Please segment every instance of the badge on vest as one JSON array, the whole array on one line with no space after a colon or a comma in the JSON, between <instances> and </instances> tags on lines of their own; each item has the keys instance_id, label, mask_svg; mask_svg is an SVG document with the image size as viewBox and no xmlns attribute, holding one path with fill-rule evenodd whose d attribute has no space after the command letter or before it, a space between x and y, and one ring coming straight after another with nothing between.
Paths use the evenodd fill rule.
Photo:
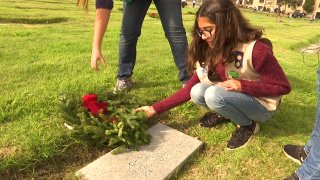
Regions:
<instances>
[{"instance_id":1,"label":"badge on vest","mask_svg":"<svg viewBox=\"0 0 320 180\"><path fill-rule=\"evenodd\" d=\"M235 71L231 70L233 71L229 71L228 74L229 78L239 79L237 78L239 78L239 74Z\"/></svg>"},{"instance_id":2,"label":"badge on vest","mask_svg":"<svg viewBox=\"0 0 320 180\"><path fill-rule=\"evenodd\" d=\"M234 59L234 64L235 68L239 69L242 65L243 61L244 52L240 51L234 51L235 58Z\"/></svg>"}]
</instances>

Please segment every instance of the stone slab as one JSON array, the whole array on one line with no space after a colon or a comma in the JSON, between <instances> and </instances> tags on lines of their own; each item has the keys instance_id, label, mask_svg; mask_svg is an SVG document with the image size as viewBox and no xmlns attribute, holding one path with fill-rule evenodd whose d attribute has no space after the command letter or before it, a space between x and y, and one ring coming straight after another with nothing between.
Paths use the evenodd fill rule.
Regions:
<instances>
[{"instance_id":1,"label":"stone slab","mask_svg":"<svg viewBox=\"0 0 320 180\"><path fill-rule=\"evenodd\" d=\"M141 147L140 151L133 151L129 150L125 153L114 155L110 152L104 155L83 168L76 172L76 176L80 177L80 179L97 180L151 180L167 179L171 177L183 166L185 161L194 153L203 147L203 143L195 138L189 136L181 132L159 123L149 129L148 132L152 137L150 144Z\"/></svg>"}]
</instances>

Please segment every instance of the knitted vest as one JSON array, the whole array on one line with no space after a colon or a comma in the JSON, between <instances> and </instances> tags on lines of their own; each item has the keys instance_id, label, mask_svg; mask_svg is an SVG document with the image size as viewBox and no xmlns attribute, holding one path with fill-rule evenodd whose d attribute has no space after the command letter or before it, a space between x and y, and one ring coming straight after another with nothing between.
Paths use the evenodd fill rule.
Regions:
<instances>
[{"instance_id":1,"label":"knitted vest","mask_svg":"<svg viewBox=\"0 0 320 180\"><path fill-rule=\"evenodd\" d=\"M217 81L212 82L212 81L209 80L208 75L208 69L207 65L206 67L201 67L199 62L197 62L196 65L196 72L198 77L200 81L201 82L203 83L212 85L218 83Z\"/></svg>"},{"instance_id":2,"label":"knitted vest","mask_svg":"<svg viewBox=\"0 0 320 180\"><path fill-rule=\"evenodd\" d=\"M227 80L232 78L250 81L258 81L260 80L260 76L253 67L252 60L253 49L256 42L257 41L253 41L246 44L244 44L241 51L236 51L236 57L234 61L230 63L226 64L225 71ZM272 111L276 110L281 100L281 94L280 96L260 97L253 97L256 99L265 107L270 111ZM242 55L242 60L241 58Z\"/></svg>"},{"instance_id":3,"label":"knitted vest","mask_svg":"<svg viewBox=\"0 0 320 180\"><path fill-rule=\"evenodd\" d=\"M225 73L227 79L231 79L232 78L250 81L258 81L260 80L260 76L256 71L253 66L252 61L252 54L254 46L256 42L257 41L253 41L243 45L242 49L238 50L240 51L235 51L235 58L231 63L227 63L225 66ZM281 96L273 96L271 97L253 97L256 99L267 109L270 111L272 111L276 110L281 100ZM196 72L199 78L202 83L212 84L213 85L217 83L218 82L211 82L208 77L208 71L207 67L203 68L203 66L202 68L198 62L196 65L197 67Z\"/></svg>"}]
</instances>

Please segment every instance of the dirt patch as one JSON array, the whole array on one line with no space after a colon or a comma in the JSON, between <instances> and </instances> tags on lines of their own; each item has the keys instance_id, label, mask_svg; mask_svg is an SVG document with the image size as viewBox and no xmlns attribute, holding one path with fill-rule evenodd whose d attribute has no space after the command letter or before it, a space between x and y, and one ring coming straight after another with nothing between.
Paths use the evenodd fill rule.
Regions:
<instances>
[{"instance_id":1,"label":"dirt patch","mask_svg":"<svg viewBox=\"0 0 320 180\"><path fill-rule=\"evenodd\" d=\"M67 149L64 153L55 157L51 157L43 161L39 161L35 164L31 163L28 165L18 166L12 167L7 169L2 172L0 170L0 179L12 180L29 179L50 179L54 180L69 179L75 179L74 174L75 172L104 154L108 153L111 149L101 148L88 147L81 145L73 145Z\"/></svg>"},{"instance_id":2,"label":"dirt patch","mask_svg":"<svg viewBox=\"0 0 320 180\"><path fill-rule=\"evenodd\" d=\"M24 9L31 10L29 9L33 10L36 9L36 10L40 9L41 10L51 10L55 11L59 10L63 10L64 9L52 8L48 8L34 7L27 7L17 6L14 8L19 9Z\"/></svg>"},{"instance_id":3,"label":"dirt patch","mask_svg":"<svg viewBox=\"0 0 320 180\"><path fill-rule=\"evenodd\" d=\"M15 147L1 147L0 150L0 160L13 155L16 153L17 148Z\"/></svg>"},{"instance_id":4,"label":"dirt patch","mask_svg":"<svg viewBox=\"0 0 320 180\"><path fill-rule=\"evenodd\" d=\"M51 18L44 18L40 19L30 18L6 18L0 17L0 24L49 24L60 23L68 21L68 18L63 17Z\"/></svg>"}]
</instances>

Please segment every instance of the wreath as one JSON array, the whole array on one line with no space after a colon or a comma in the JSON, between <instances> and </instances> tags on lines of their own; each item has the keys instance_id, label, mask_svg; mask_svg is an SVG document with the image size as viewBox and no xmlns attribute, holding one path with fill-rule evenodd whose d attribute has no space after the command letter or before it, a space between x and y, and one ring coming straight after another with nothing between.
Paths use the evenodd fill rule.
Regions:
<instances>
[{"instance_id":1,"label":"wreath","mask_svg":"<svg viewBox=\"0 0 320 180\"><path fill-rule=\"evenodd\" d=\"M98 94L86 94L81 99L73 96L64 94L60 96L61 108L61 117L64 119L66 128L71 129L72 136L84 140L89 144L95 146L106 146L113 149L112 153L117 154L123 152L127 149L138 150L141 145L149 144L151 136L147 132L147 126L145 123L146 117L143 112L137 112L127 107L131 104L130 99L120 94L116 95L108 92L106 98L98 98Z\"/></svg>"}]
</instances>

